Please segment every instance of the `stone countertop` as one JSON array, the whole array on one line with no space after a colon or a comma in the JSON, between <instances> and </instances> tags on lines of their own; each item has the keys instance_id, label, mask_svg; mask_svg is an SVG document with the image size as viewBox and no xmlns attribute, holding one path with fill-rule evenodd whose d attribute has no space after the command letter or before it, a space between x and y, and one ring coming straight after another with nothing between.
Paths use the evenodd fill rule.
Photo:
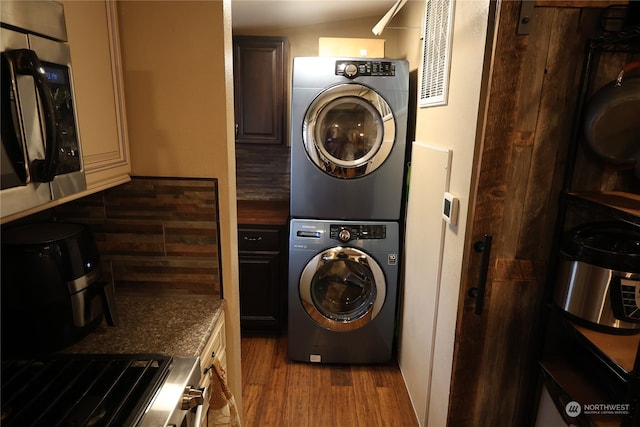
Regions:
<instances>
[{"instance_id":1,"label":"stone countertop","mask_svg":"<svg viewBox=\"0 0 640 427\"><path fill-rule=\"evenodd\" d=\"M102 354L123 353L162 354L176 356L199 356L212 332L220 316L224 315L224 301L214 296L202 295L187 295L164 294L151 296L143 295L116 295L116 303L119 315L119 325L114 327L107 325L104 321L91 333L79 342L62 351L68 353L81 353Z\"/></svg>"}]
</instances>

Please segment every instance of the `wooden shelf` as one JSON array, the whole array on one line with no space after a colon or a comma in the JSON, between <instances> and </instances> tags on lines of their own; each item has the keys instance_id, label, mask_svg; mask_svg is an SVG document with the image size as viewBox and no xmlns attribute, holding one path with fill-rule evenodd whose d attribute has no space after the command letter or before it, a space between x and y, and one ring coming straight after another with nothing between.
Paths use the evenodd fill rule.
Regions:
<instances>
[{"instance_id":1,"label":"wooden shelf","mask_svg":"<svg viewBox=\"0 0 640 427\"><path fill-rule=\"evenodd\" d=\"M626 335L609 334L589 329L580 325L573 323L571 324L580 334L594 346L600 354L606 358L608 363L626 376L630 375L634 369L640 341L640 334Z\"/></svg>"},{"instance_id":2,"label":"wooden shelf","mask_svg":"<svg viewBox=\"0 0 640 427\"><path fill-rule=\"evenodd\" d=\"M617 191L599 192L591 191L589 192L573 192L568 194L569 199L575 202L584 204L588 207L593 208L597 208L607 211L607 213L629 222L640 224L640 195L632 193Z\"/></svg>"},{"instance_id":3,"label":"wooden shelf","mask_svg":"<svg viewBox=\"0 0 640 427\"><path fill-rule=\"evenodd\" d=\"M275 225L279 226L288 224L289 212L289 201L274 201L252 200L237 200L237 221L239 225Z\"/></svg>"}]
</instances>

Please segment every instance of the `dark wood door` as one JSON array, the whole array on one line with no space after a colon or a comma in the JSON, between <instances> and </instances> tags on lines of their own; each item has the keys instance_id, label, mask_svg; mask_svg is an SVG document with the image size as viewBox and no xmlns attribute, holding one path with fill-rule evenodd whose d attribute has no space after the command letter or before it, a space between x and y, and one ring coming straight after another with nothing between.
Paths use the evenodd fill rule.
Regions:
<instances>
[{"instance_id":1,"label":"dark wood door","mask_svg":"<svg viewBox=\"0 0 640 427\"><path fill-rule=\"evenodd\" d=\"M535 7L529 34L517 35L521 2L498 2L499 13L489 19L497 26L489 32L483 96L480 108L484 113L477 144L478 150L469 210L471 217L468 224L456 333L448 422L449 426L527 426L534 419L538 398L539 369L537 362L542 347L541 336L545 292L549 281L547 276L564 161L562 157L570 138L572 117L576 101L585 40L597 20L597 12L557 7ZM482 307L477 306L484 295Z\"/></svg>"},{"instance_id":2,"label":"dark wood door","mask_svg":"<svg viewBox=\"0 0 640 427\"><path fill-rule=\"evenodd\" d=\"M236 132L236 143L286 144L286 118L288 66L287 42L285 38L273 37L239 36L233 38L234 58L234 85Z\"/></svg>"}]
</instances>

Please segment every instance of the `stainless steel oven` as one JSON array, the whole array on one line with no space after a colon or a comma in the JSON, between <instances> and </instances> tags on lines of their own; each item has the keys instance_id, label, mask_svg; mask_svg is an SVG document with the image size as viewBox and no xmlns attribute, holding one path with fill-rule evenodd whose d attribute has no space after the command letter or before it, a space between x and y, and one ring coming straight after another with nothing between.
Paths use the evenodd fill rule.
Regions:
<instances>
[{"instance_id":1,"label":"stainless steel oven","mask_svg":"<svg viewBox=\"0 0 640 427\"><path fill-rule=\"evenodd\" d=\"M136 355L108 355L56 354L38 358L2 361L1 423L4 427L23 426L168 427L201 427L205 392L197 387L201 380L199 357L175 357L148 354Z\"/></svg>"},{"instance_id":2,"label":"stainless steel oven","mask_svg":"<svg viewBox=\"0 0 640 427\"><path fill-rule=\"evenodd\" d=\"M50 201L74 194L86 189L74 96L73 77L63 6L55 1L2 1L0 12L1 21L0 40L2 67L1 74L1 137L1 197L0 212L1 218L45 204Z\"/></svg>"}]
</instances>

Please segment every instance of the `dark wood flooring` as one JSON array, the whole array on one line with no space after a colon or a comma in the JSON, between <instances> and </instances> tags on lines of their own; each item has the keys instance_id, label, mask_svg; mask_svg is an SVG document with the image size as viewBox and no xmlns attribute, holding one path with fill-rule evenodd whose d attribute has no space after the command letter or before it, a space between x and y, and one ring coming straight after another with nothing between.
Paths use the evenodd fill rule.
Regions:
<instances>
[{"instance_id":1,"label":"dark wood flooring","mask_svg":"<svg viewBox=\"0 0 640 427\"><path fill-rule=\"evenodd\" d=\"M287 358L287 337L241 337L242 361L243 405L243 427L338 427L342 426L357 427L412 427L418 425L398 366L395 361L384 365L328 365L292 362Z\"/></svg>"}]
</instances>

